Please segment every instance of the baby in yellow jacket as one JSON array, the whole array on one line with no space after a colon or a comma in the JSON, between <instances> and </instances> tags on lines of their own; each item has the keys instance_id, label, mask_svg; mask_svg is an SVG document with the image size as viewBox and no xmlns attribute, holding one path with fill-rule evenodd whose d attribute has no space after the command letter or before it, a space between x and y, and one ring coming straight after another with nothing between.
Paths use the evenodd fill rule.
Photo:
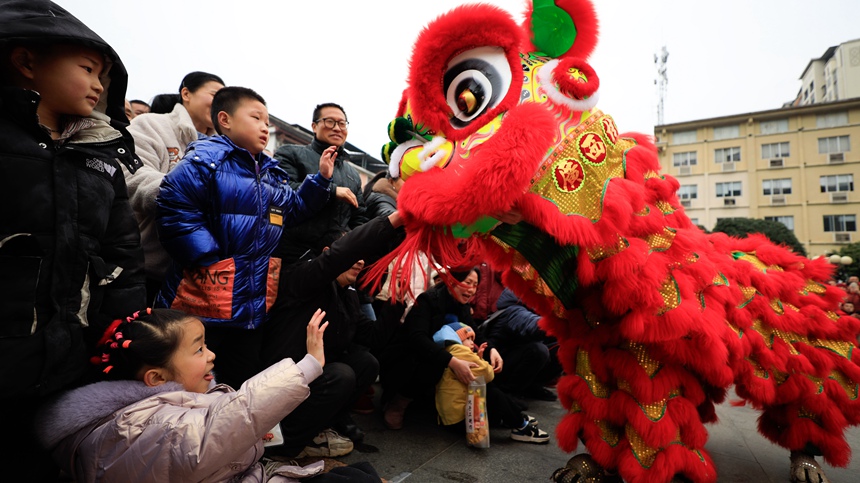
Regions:
<instances>
[{"instance_id":1,"label":"baby in yellow jacket","mask_svg":"<svg viewBox=\"0 0 860 483\"><path fill-rule=\"evenodd\" d=\"M484 343L480 348L475 345L475 332L471 327L460 322L454 322L444 326L434 334L434 341L443 346L454 358L477 364L470 369L475 377L483 376L486 383L494 378L493 366L483 358ZM450 368L445 368L444 372L436 387L436 407L442 424L447 425L459 423L465 419L465 410L467 399L467 386L458 380Z\"/></svg>"}]
</instances>

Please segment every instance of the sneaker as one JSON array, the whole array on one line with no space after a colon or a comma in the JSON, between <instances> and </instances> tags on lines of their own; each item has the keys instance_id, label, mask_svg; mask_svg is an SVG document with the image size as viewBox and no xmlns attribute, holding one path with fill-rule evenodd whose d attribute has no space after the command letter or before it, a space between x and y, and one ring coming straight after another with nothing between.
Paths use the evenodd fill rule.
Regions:
<instances>
[{"instance_id":1,"label":"sneaker","mask_svg":"<svg viewBox=\"0 0 860 483\"><path fill-rule=\"evenodd\" d=\"M312 457L336 457L346 455L353 451L354 446L352 441L342 436L332 429L325 429L313 439L312 444L305 447L295 458Z\"/></svg>"},{"instance_id":2,"label":"sneaker","mask_svg":"<svg viewBox=\"0 0 860 483\"><path fill-rule=\"evenodd\" d=\"M406 409L412 400L397 394L385 405L384 412L384 421L385 425L388 429L397 430L402 429Z\"/></svg>"},{"instance_id":3,"label":"sneaker","mask_svg":"<svg viewBox=\"0 0 860 483\"><path fill-rule=\"evenodd\" d=\"M538 444L547 444L550 440L548 433L538 428L537 424L526 423L523 428L511 430L511 439L517 441Z\"/></svg>"}]
</instances>

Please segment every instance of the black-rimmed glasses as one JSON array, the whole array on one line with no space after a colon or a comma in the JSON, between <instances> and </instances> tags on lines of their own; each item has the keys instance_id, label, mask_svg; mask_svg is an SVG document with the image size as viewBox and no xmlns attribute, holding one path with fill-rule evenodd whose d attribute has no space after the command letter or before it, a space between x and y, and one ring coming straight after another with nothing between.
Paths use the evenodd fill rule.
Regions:
<instances>
[{"instance_id":1,"label":"black-rimmed glasses","mask_svg":"<svg viewBox=\"0 0 860 483\"><path fill-rule=\"evenodd\" d=\"M322 118L314 121L318 123L322 121L327 128L332 129L337 125L339 127L344 130L348 129L349 123L347 120L337 121L333 119L327 118Z\"/></svg>"}]
</instances>

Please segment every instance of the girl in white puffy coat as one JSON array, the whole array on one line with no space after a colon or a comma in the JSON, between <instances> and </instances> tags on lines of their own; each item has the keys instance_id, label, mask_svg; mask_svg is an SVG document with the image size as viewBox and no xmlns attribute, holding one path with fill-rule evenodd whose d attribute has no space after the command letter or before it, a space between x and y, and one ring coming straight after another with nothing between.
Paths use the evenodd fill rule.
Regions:
<instances>
[{"instance_id":1,"label":"girl in white puffy coat","mask_svg":"<svg viewBox=\"0 0 860 483\"><path fill-rule=\"evenodd\" d=\"M225 385L215 385L213 373L215 354L206 348L204 326L197 318L175 310L154 309L111 325L100 342L101 354L93 359L107 380L69 391L43 409L38 430L41 439L64 470L78 482L267 481L260 459L263 455L264 436L309 395L308 384L321 374L324 361L322 335L328 323L321 323L326 313L317 310L307 326L307 355L297 363L285 358L249 380L236 391Z\"/></svg>"}]
</instances>

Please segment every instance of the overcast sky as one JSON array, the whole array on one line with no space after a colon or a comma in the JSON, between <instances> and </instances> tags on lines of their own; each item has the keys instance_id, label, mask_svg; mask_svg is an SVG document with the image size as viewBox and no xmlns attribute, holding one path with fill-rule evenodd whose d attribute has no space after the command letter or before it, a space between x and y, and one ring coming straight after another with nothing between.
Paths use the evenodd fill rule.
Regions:
<instances>
[{"instance_id":1,"label":"overcast sky","mask_svg":"<svg viewBox=\"0 0 860 483\"><path fill-rule=\"evenodd\" d=\"M176 91L184 74L198 69L220 75L228 85L240 85L256 89L266 100L272 115L309 128L313 106L324 101L343 104L351 123L348 141L378 158L381 145L387 142L386 127L394 115L405 83L409 54L418 31L435 17L466 1L446 0L300 0L55 0L102 36L118 52L130 74L128 97L149 100L156 94ZM665 124L776 108L794 98L800 86L798 78L810 60L821 56L827 48L860 37L860 0L721 0L595 0L602 31L597 49L589 61L601 80L600 109L613 115L621 130L652 133L657 119L654 56L664 44L668 50L668 89L664 111ZM510 12L519 21L525 4L523 0L488 1Z\"/></svg>"}]
</instances>

